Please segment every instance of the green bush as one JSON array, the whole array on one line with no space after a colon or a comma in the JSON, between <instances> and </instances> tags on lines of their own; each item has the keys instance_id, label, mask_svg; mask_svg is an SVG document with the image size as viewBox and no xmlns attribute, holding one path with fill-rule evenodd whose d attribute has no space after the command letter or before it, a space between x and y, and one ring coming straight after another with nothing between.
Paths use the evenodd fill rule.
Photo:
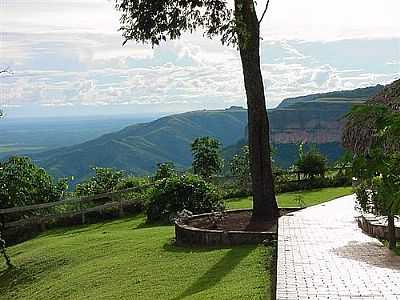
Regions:
<instances>
[{"instance_id":1,"label":"green bush","mask_svg":"<svg viewBox=\"0 0 400 300\"><path fill-rule=\"evenodd\" d=\"M94 169L95 175L87 180L77 185L75 191L77 196L89 196L93 195L102 194L115 191L118 184L125 178L125 174L121 171L118 171L111 168L107 168L95 167Z\"/></svg>"},{"instance_id":2,"label":"green bush","mask_svg":"<svg viewBox=\"0 0 400 300\"><path fill-rule=\"evenodd\" d=\"M315 148L312 148L307 152L305 154L303 149L299 149L299 158L295 164L297 168L305 177L309 178L313 178L316 176L321 176L323 177L327 169L327 158L323 155Z\"/></svg>"},{"instance_id":3,"label":"green bush","mask_svg":"<svg viewBox=\"0 0 400 300\"><path fill-rule=\"evenodd\" d=\"M148 221L152 222L161 221L163 222L170 221L176 214L184 209L188 210L195 214L204 213L214 211L220 211L224 209L224 204L221 196L214 186L198 176L189 174L178 176L174 176L157 181L150 195L149 203L146 212Z\"/></svg>"}]
</instances>

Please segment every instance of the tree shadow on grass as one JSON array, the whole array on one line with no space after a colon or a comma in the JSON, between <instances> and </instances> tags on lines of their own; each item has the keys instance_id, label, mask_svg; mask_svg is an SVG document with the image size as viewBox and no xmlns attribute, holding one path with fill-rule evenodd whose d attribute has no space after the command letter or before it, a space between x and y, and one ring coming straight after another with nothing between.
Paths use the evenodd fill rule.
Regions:
<instances>
[{"instance_id":1,"label":"tree shadow on grass","mask_svg":"<svg viewBox=\"0 0 400 300\"><path fill-rule=\"evenodd\" d=\"M245 258L257 247L255 246L245 246L239 247L232 248L214 265L180 295L174 298L173 300L180 300L198 293L211 288L218 284L222 279L226 276ZM193 249L181 248L170 246L172 251L185 252L203 252L207 251L218 250L213 248L211 249ZM166 245L164 248L168 248Z\"/></svg>"}]
</instances>

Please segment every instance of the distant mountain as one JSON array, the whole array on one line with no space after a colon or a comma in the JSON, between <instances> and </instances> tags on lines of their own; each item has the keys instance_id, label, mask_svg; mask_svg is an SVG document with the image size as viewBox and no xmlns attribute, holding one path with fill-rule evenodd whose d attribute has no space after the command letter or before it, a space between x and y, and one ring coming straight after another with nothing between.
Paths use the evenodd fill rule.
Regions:
<instances>
[{"instance_id":1,"label":"distant mountain","mask_svg":"<svg viewBox=\"0 0 400 300\"><path fill-rule=\"evenodd\" d=\"M186 168L191 164L191 158L190 144L196 138L202 136L212 136L217 138L226 146L236 143L243 137L244 129L247 123L247 112L244 108L233 107L227 110L207 111L197 111L164 117L152 122L133 125L114 133L104 135L99 138L80 144L40 153L33 156L36 161L57 177L66 176L75 176L75 182L82 180L89 174L91 166L113 167L126 170L132 173L141 175L153 172L158 162L173 161L177 167Z\"/></svg>"},{"instance_id":2,"label":"distant mountain","mask_svg":"<svg viewBox=\"0 0 400 300\"><path fill-rule=\"evenodd\" d=\"M323 102L327 100L330 102L339 102L341 103L349 101L351 102L360 101L364 101L370 97L371 97L383 90L384 86L382 85L375 86L364 88L360 88L352 90L341 91L337 91L326 93L321 93L303 96L291 98L288 98L282 101L278 107L279 108L286 108L298 103Z\"/></svg>"},{"instance_id":3,"label":"distant mountain","mask_svg":"<svg viewBox=\"0 0 400 300\"><path fill-rule=\"evenodd\" d=\"M91 166L113 167L126 170L139 175L148 174L153 172L157 163L168 161L172 161L180 168L186 168L190 166L192 159L190 149L190 144L196 137L205 136L212 136L218 138L226 148L225 155L230 158L245 142L247 122L247 110L239 107L231 107L231 109L211 111L198 111L168 116L149 123L137 124L124 129L81 144L49 151L34 155L35 160L57 177L64 176L75 176L75 183L89 175ZM282 165L288 165L293 160L292 153L296 143L301 141L321 145L330 153L340 154L340 145L341 131L343 124L342 118L349 110L352 104L363 102L381 90L383 85L369 88L323 94L312 95L284 100L278 108L268 111L271 124L271 140L282 154L280 161Z\"/></svg>"}]
</instances>

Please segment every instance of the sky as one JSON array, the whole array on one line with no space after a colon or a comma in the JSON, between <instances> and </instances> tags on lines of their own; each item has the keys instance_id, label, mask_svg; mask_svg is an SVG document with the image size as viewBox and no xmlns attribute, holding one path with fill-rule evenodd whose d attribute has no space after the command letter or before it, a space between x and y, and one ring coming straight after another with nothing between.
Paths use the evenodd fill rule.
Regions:
<instances>
[{"instance_id":1,"label":"sky","mask_svg":"<svg viewBox=\"0 0 400 300\"><path fill-rule=\"evenodd\" d=\"M5 109L9 117L39 117L83 115L169 113L200 109L219 109L234 105L245 106L246 102L239 56L236 49L222 46L218 40L208 40L199 33L185 36L180 40L167 42L156 48L131 42L123 46L119 25L119 16L113 7L113 0L0 0L0 68L9 68L13 73L0 76L0 106ZM276 107L284 98L312 93L355 88L388 83L400 77L400 23L398 19L400 0L340 0L332 1L310 0L297 1L289 0L271 0L270 8L261 27L261 51L262 67L268 108ZM258 10L260 16L266 1L258 0Z\"/></svg>"}]
</instances>

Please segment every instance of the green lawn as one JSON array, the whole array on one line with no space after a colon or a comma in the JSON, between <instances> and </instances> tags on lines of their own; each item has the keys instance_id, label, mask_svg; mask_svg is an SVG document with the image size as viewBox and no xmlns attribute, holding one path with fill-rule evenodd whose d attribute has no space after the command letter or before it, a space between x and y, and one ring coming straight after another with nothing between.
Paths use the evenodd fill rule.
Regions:
<instances>
[{"instance_id":1,"label":"green lawn","mask_svg":"<svg viewBox=\"0 0 400 300\"><path fill-rule=\"evenodd\" d=\"M246 246L221 249L188 249L175 247L170 243L174 233L173 226L150 226L146 224L143 215L105 223L54 230L48 232L30 241L11 247L9 251L17 268L6 272L4 264L0 260L0 299L133 299L269 299L270 291L270 275L269 264L272 248L261 246ZM338 188L303 193L305 202L310 205L328 200L338 196L351 193L350 189ZM293 200L296 193L279 195L280 204L284 206L294 206ZM250 200L247 198L228 201L229 208L251 206Z\"/></svg>"},{"instance_id":2,"label":"green lawn","mask_svg":"<svg viewBox=\"0 0 400 300\"><path fill-rule=\"evenodd\" d=\"M306 206L310 206L318 204L335 199L336 198L351 194L353 189L350 187L340 187L338 188L329 188L312 190L308 191L294 192L279 194L277 197L279 207L298 207L299 205L295 198L301 195ZM230 209L252 208L252 197L247 197L243 198L232 199L227 201L227 208Z\"/></svg>"}]
</instances>

